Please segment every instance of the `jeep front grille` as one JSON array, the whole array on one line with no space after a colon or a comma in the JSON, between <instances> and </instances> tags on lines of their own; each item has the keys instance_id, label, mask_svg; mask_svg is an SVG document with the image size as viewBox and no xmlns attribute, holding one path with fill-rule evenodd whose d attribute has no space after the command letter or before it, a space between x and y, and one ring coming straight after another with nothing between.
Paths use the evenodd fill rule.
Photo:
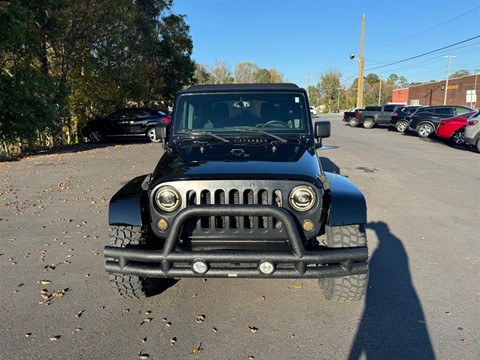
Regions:
<instances>
[{"instance_id":1,"label":"jeep front grille","mask_svg":"<svg viewBox=\"0 0 480 360\"><path fill-rule=\"evenodd\" d=\"M282 190L254 189L250 188L240 189L210 189L189 190L186 195L186 206L199 205L269 205L282 206ZM220 231L227 229L233 231L252 231L257 230L267 231L273 229L281 229L281 222L274 218L265 216L256 217L252 216L207 216L198 218L188 223L191 230L197 229L204 231L214 229Z\"/></svg>"}]
</instances>

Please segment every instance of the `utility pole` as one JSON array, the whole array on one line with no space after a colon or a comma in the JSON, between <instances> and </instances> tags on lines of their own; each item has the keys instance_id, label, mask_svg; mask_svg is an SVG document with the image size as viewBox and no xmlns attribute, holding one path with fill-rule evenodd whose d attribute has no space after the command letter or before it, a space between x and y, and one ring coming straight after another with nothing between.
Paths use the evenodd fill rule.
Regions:
<instances>
[{"instance_id":1,"label":"utility pole","mask_svg":"<svg viewBox=\"0 0 480 360\"><path fill-rule=\"evenodd\" d=\"M337 89L337 107L338 111L340 109L339 104L340 94L340 90L343 88L339 87Z\"/></svg>"},{"instance_id":2,"label":"utility pole","mask_svg":"<svg viewBox=\"0 0 480 360\"><path fill-rule=\"evenodd\" d=\"M382 105L381 104L381 94L382 84L382 80L381 76L383 76L383 74L380 74L380 76L379 81L380 79L379 86L378 102L378 106Z\"/></svg>"},{"instance_id":3,"label":"utility pole","mask_svg":"<svg viewBox=\"0 0 480 360\"><path fill-rule=\"evenodd\" d=\"M309 87L311 75L310 77L310 71L308 71L306 79L307 81L307 94L309 97Z\"/></svg>"},{"instance_id":4,"label":"utility pole","mask_svg":"<svg viewBox=\"0 0 480 360\"><path fill-rule=\"evenodd\" d=\"M365 16L363 13L362 22L361 39L360 43L359 64L359 70L357 86L357 108L363 108L363 84L364 62L363 52L364 46L364 40L365 20Z\"/></svg>"},{"instance_id":5,"label":"utility pole","mask_svg":"<svg viewBox=\"0 0 480 360\"><path fill-rule=\"evenodd\" d=\"M448 57L448 64L446 80L445 89L444 97L444 101L443 105L446 105L447 101L448 87L449 77L451 61L451 57L456 57L449 54L448 56L444 56L444 57Z\"/></svg>"}]
</instances>

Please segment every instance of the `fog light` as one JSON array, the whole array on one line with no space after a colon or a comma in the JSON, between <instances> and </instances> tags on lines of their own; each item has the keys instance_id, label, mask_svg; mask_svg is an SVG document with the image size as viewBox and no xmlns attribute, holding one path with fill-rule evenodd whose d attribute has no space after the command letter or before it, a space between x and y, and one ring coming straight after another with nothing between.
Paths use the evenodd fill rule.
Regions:
<instances>
[{"instance_id":1,"label":"fog light","mask_svg":"<svg viewBox=\"0 0 480 360\"><path fill-rule=\"evenodd\" d=\"M163 219L159 219L156 224L157 228L159 231L164 232L168 230L169 225L167 220Z\"/></svg>"},{"instance_id":2,"label":"fog light","mask_svg":"<svg viewBox=\"0 0 480 360\"><path fill-rule=\"evenodd\" d=\"M268 275L272 274L275 270L275 266L273 263L266 261L264 261L259 264L259 268L260 272L266 275Z\"/></svg>"},{"instance_id":3,"label":"fog light","mask_svg":"<svg viewBox=\"0 0 480 360\"><path fill-rule=\"evenodd\" d=\"M205 274L208 270L208 266L206 262L202 260L197 260L193 263L192 267L193 271L198 274Z\"/></svg>"},{"instance_id":4,"label":"fog light","mask_svg":"<svg viewBox=\"0 0 480 360\"><path fill-rule=\"evenodd\" d=\"M303 221L302 226L304 230L304 231L309 232L313 231L315 229L315 225L313 221L311 219L307 219Z\"/></svg>"}]
</instances>

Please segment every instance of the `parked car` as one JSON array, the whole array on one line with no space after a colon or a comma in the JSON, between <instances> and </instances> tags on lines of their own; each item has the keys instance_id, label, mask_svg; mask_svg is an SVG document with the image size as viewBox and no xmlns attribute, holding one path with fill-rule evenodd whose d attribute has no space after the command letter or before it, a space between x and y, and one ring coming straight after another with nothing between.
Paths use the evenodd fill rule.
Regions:
<instances>
[{"instance_id":1,"label":"parked car","mask_svg":"<svg viewBox=\"0 0 480 360\"><path fill-rule=\"evenodd\" d=\"M348 123L350 126L355 127L358 123L358 116L360 111L364 110L364 108L354 108L350 110L343 113L343 121Z\"/></svg>"},{"instance_id":2,"label":"parked car","mask_svg":"<svg viewBox=\"0 0 480 360\"><path fill-rule=\"evenodd\" d=\"M408 130L416 132L420 138L427 138L435 132L442 119L454 117L454 116L476 111L470 107L464 106L444 105L442 106L433 106L421 108L409 116L410 121L408 126Z\"/></svg>"},{"instance_id":3,"label":"parked car","mask_svg":"<svg viewBox=\"0 0 480 360\"><path fill-rule=\"evenodd\" d=\"M441 120L436 132L437 137L451 142L457 145L464 145L464 130L467 124L468 119L473 113L466 113L450 118Z\"/></svg>"},{"instance_id":4,"label":"parked car","mask_svg":"<svg viewBox=\"0 0 480 360\"><path fill-rule=\"evenodd\" d=\"M394 127L398 132L403 132L407 129L409 122L407 117L424 106L414 105L416 106L404 106L399 108L392 112L390 122L390 126Z\"/></svg>"},{"instance_id":5,"label":"parked car","mask_svg":"<svg viewBox=\"0 0 480 360\"><path fill-rule=\"evenodd\" d=\"M160 125L167 126L171 121L171 116L159 110L142 107L143 108L128 108L117 111L103 118L93 120L87 123L81 130L82 135L88 139L91 143L99 143L111 138L145 138L152 142L160 142L155 133L155 126Z\"/></svg>"},{"instance_id":6,"label":"parked car","mask_svg":"<svg viewBox=\"0 0 480 360\"><path fill-rule=\"evenodd\" d=\"M378 106L366 107L365 110L361 111L357 119L358 120L358 124L362 125L366 129L370 129L378 125L390 125L391 114L397 109L405 105L399 104L384 104L386 105Z\"/></svg>"},{"instance_id":7,"label":"parked car","mask_svg":"<svg viewBox=\"0 0 480 360\"><path fill-rule=\"evenodd\" d=\"M311 115L317 115L317 111L315 107L314 106L310 106L310 109Z\"/></svg>"},{"instance_id":8,"label":"parked car","mask_svg":"<svg viewBox=\"0 0 480 360\"><path fill-rule=\"evenodd\" d=\"M464 137L465 145L471 146L475 146L478 152L480 152L480 111L478 111L471 116L470 116L467 122L464 132Z\"/></svg>"}]
</instances>

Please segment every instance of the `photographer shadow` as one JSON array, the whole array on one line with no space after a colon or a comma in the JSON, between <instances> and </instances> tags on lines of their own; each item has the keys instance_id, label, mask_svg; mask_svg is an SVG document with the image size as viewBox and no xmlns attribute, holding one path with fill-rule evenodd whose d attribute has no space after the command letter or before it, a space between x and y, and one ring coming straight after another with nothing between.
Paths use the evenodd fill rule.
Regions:
<instances>
[{"instance_id":1,"label":"photographer shadow","mask_svg":"<svg viewBox=\"0 0 480 360\"><path fill-rule=\"evenodd\" d=\"M369 282L366 296L365 309L354 341L348 359L352 360L363 359L373 360L396 359L419 359L426 360L435 358L426 322L420 301L413 285L409 269L408 256L400 240L390 232L388 225L382 222L367 223L366 228L375 231L379 242L379 246L370 258L369 267Z\"/></svg>"}]
</instances>

